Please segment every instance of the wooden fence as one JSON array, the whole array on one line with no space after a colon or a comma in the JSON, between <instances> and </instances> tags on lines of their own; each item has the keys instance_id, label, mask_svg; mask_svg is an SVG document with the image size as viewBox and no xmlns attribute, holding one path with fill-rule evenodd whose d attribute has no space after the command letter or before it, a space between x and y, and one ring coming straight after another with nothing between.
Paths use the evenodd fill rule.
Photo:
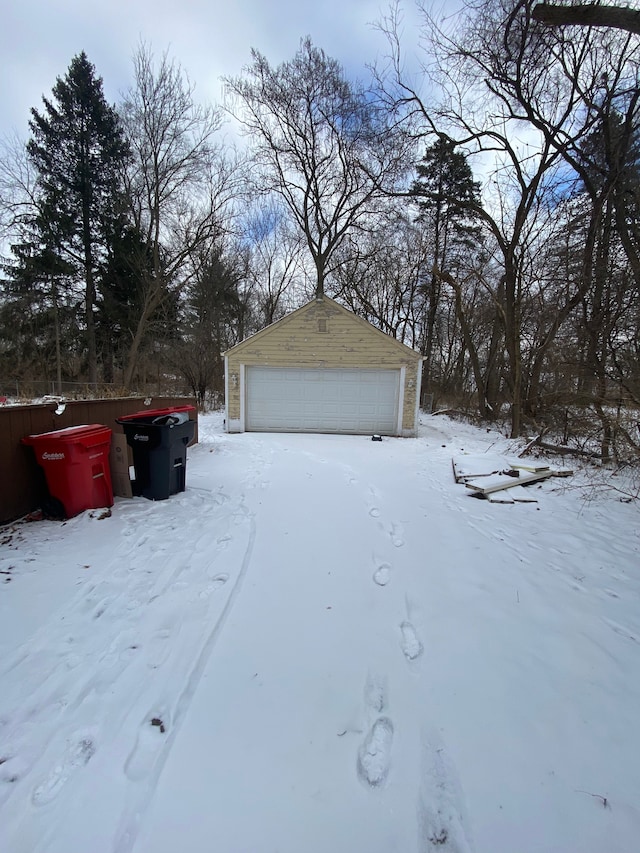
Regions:
<instances>
[{"instance_id":1,"label":"wooden fence","mask_svg":"<svg viewBox=\"0 0 640 853\"><path fill-rule=\"evenodd\" d=\"M75 401L65 403L64 411L57 415L58 402L21 406L0 406L0 524L12 521L37 508L46 494L46 484L43 471L36 462L32 448L20 444L23 437L69 427L87 424L99 424L110 427L114 432L122 432L122 427L115 423L116 418L142 410L184 405L196 405L195 398L155 397L146 405L145 398L131 397L100 400ZM196 430L194 442L198 439L196 417Z\"/></svg>"}]
</instances>

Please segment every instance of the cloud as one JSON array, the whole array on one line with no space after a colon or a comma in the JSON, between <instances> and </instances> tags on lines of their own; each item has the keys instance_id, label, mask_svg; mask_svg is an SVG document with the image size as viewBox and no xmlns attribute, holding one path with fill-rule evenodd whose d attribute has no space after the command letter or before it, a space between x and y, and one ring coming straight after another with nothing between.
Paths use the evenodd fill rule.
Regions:
<instances>
[{"instance_id":1,"label":"cloud","mask_svg":"<svg viewBox=\"0 0 640 853\"><path fill-rule=\"evenodd\" d=\"M221 102L223 75L237 75L250 61L250 49L255 46L273 65L292 57L302 37L310 35L314 43L341 62L351 77L365 76L365 64L372 62L384 47L382 36L369 25L380 16L380 6L370 0L303 0L268 3L263 0L184 0L179 4L173 0L114 0L97 5L83 0L19 0L4 11L0 47L7 84L0 94L0 134L16 132L27 137L30 107L40 108L42 95L49 96L58 76L64 76L73 56L84 50L104 81L105 96L113 104L132 81L131 58L140 40L147 42L158 56L167 50L183 67L196 87L198 100Z\"/></svg>"}]
</instances>

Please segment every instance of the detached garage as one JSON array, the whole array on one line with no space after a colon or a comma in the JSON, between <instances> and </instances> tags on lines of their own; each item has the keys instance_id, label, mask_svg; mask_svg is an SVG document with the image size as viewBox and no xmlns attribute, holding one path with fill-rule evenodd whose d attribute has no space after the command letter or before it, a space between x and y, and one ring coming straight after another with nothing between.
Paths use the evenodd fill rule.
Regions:
<instances>
[{"instance_id":1,"label":"detached garage","mask_svg":"<svg viewBox=\"0 0 640 853\"><path fill-rule=\"evenodd\" d=\"M343 433L412 436L416 435L421 371L421 355L377 329L327 297L316 299L225 352L226 429L230 432L259 431Z\"/></svg>"}]
</instances>

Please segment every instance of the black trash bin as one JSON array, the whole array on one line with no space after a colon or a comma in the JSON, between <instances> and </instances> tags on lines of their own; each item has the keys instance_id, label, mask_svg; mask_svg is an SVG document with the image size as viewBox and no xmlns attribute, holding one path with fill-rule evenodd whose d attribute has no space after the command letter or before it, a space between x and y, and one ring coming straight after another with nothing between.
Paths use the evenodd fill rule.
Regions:
<instances>
[{"instance_id":1,"label":"black trash bin","mask_svg":"<svg viewBox=\"0 0 640 853\"><path fill-rule=\"evenodd\" d=\"M186 489L186 456L187 446L193 438L195 430L195 421L189 419L189 412L196 411L194 406L183 406L139 412L116 419L117 423L123 426L128 445L132 448L135 479L132 483L132 494L154 500L163 500Z\"/></svg>"}]
</instances>

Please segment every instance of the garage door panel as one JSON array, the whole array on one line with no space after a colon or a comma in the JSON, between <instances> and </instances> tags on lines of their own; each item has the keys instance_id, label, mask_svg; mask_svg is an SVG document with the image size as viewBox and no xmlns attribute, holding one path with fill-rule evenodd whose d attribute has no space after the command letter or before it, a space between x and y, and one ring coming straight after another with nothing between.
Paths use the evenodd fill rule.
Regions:
<instances>
[{"instance_id":1,"label":"garage door panel","mask_svg":"<svg viewBox=\"0 0 640 853\"><path fill-rule=\"evenodd\" d=\"M340 369L303 369L246 367L246 406L245 415L246 429L261 431L305 431L362 433L377 432L392 434L396 433L399 398L400 370Z\"/></svg>"}]
</instances>

